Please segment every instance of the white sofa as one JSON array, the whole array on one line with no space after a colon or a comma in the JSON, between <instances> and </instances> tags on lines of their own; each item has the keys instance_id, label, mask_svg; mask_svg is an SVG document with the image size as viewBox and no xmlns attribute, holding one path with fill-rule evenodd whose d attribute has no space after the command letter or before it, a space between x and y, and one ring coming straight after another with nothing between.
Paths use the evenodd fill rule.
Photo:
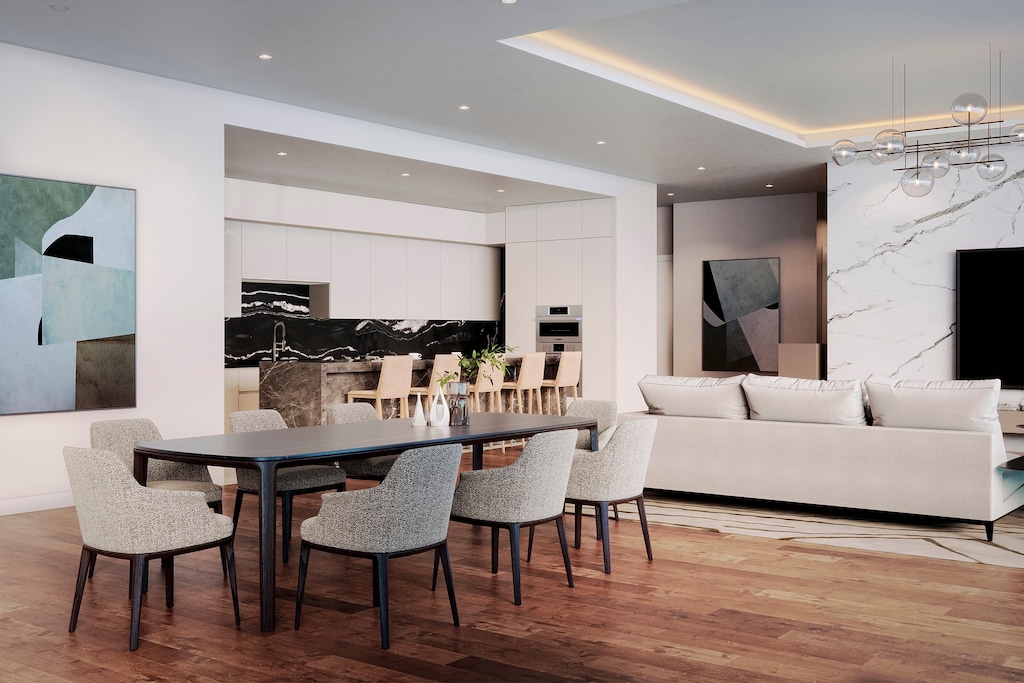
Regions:
<instances>
[{"instance_id":1,"label":"white sofa","mask_svg":"<svg viewBox=\"0 0 1024 683\"><path fill-rule=\"evenodd\" d=\"M860 382L798 380L750 375L727 378L646 377L639 383L650 408L649 412L620 414L622 420L656 417L658 426L645 486L652 489L940 517L983 523L991 541L994 521L1024 504L1024 471L999 467L1018 454L1007 452L996 412L999 382L916 382L869 379L865 384L874 411L874 424L869 426ZM1011 450L1024 450L1024 442Z\"/></svg>"}]
</instances>

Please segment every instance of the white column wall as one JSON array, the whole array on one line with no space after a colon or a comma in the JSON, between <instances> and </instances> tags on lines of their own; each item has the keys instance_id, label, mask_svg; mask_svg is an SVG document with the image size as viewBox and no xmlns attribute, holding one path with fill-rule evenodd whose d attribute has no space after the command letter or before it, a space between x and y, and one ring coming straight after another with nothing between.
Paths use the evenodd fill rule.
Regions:
<instances>
[{"instance_id":1,"label":"white column wall","mask_svg":"<svg viewBox=\"0 0 1024 683\"><path fill-rule=\"evenodd\" d=\"M0 514L72 504L62 453L63 445L88 446L90 423L95 420L147 416L155 421L166 438L223 431L223 290L225 234L223 204L223 116L217 91L0 44L0 91L3 95L0 131L0 173L135 189L136 193L136 332L137 408L125 409L0 416Z\"/></svg>"}]
</instances>

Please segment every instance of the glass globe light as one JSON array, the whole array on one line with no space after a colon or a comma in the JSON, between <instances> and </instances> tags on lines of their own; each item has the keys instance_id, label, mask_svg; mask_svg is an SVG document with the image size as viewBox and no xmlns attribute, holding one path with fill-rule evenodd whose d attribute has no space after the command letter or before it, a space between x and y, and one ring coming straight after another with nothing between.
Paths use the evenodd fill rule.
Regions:
<instances>
[{"instance_id":1,"label":"glass globe light","mask_svg":"<svg viewBox=\"0 0 1024 683\"><path fill-rule=\"evenodd\" d=\"M884 164L888 160L881 159L877 157L874 153L867 153L866 158L870 164L877 166Z\"/></svg>"},{"instance_id":2,"label":"glass globe light","mask_svg":"<svg viewBox=\"0 0 1024 683\"><path fill-rule=\"evenodd\" d=\"M846 166L853 163L857 158L857 146L851 141L846 139L842 139L833 144L831 148L831 158L838 166Z\"/></svg>"},{"instance_id":3,"label":"glass globe light","mask_svg":"<svg viewBox=\"0 0 1024 683\"><path fill-rule=\"evenodd\" d=\"M986 100L982 95L973 92L969 92L961 95L954 100L951 109L951 116L959 125L971 125L981 123L985 118L988 111L988 104Z\"/></svg>"},{"instance_id":4,"label":"glass globe light","mask_svg":"<svg viewBox=\"0 0 1024 683\"><path fill-rule=\"evenodd\" d=\"M1004 176L1007 170L1007 163L1001 155L997 154L987 154L978 162L977 169L978 175L983 179L989 181L994 181L998 180Z\"/></svg>"},{"instance_id":5,"label":"glass globe light","mask_svg":"<svg viewBox=\"0 0 1024 683\"><path fill-rule=\"evenodd\" d=\"M924 168L909 168L902 176L900 182L901 189L910 197L922 197L928 194L932 189L934 185L934 178L930 172Z\"/></svg>"},{"instance_id":6,"label":"glass globe light","mask_svg":"<svg viewBox=\"0 0 1024 683\"><path fill-rule=\"evenodd\" d=\"M1024 123L1014 125L1010 128L1009 133L1010 142L1016 144L1024 144Z\"/></svg>"},{"instance_id":7,"label":"glass globe light","mask_svg":"<svg viewBox=\"0 0 1024 683\"><path fill-rule=\"evenodd\" d=\"M950 158L945 152L931 152L924 156L921 163L924 168L927 168L934 178L941 178L948 174L950 167Z\"/></svg>"},{"instance_id":8,"label":"glass globe light","mask_svg":"<svg viewBox=\"0 0 1024 683\"><path fill-rule=\"evenodd\" d=\"M980 148L963 147L959 147L951 151L949 155L952 164L962 168L968 168L972 166L977 162L981 155Z\"/></svg>"},{"instance_id":9,"label":"glass globe light","mask_svg":"<svg viewBox=\"0 0 1024 683\"><path fill-rule=\"evenodd\" d=\"M883 161L895 161L902 157L904 153L906 145L906 138L903 133L894 129L885 129L877 134L872 141L872 153L877 158Z\"/></svg>"}]
</instances>

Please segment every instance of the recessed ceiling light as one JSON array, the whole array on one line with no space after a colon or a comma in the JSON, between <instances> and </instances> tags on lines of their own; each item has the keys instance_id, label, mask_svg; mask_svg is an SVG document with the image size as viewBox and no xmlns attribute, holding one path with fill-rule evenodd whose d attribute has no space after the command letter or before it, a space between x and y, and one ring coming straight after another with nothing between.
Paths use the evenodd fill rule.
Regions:
<instances>
[{"instance_id":1,"label":"recessed ceiling light","mask_svg":"<svg viewBox=\"0 0 1024 683\"><path fill-rule=\"evenodd\" d=\"M507 4L511 5L512 4L516 4L517 0L501 0L502 5L503 4Z\"/></svg>"},{"instance_id":2,"label":"recessed ceiling light","mask_svg":"<svg viewBox=\"0 0 1024 683\"><path fill-rule=\"evenodd\" d=\"M769 188L774 188L774 185L770 183L768 184L766 184L765 187L771 189Z\"/></svg>"},{"instance_id":3,"label":"recessed ceiling light","mask_svg":"<svg viewBox=\"0 0 1024 683\"><path fill-rule=\"evenodd\" d=\"M606 141L602 140L600 140L596 142L596 144L601 145L605 145L606 143Z\"/></svg>"},{"instance_id":4,"label":"recessed ceiling light","mask_svg":"<svg viewBox=\"0 0 1024 683\"><path fill-rule=\"evenodd\" d=\"M401 177L410 177L411 174L406 172L400 173Z\"/></svg>"},{"instance_id":5,"label":"recessed ceiling light","mask_svg":"<svg viewBox=\"0 0 1024 683\"><path fill-rule=\"evenodd\" d=\"M277 153L277 156L286 156L289 154L286 152L282 151Z\"/></svg>"},{"instance_id":6,"label":"recessed ceiling light","mask_svg":"<svg viewBox=\"0 0 1024 683\"><path fill-rule=\"evenodd\" d=\"M63 5L54 4L49 6L51 10L57 11L61 12L66 11L69 9L68 7Z\"/></svg>"},{"instance_id":7,"label":"recessed ceiling light","mask_svg":"<svg viewBox=\"0 0 1024 683\"><path fill-rule=\"evenodd\" d=\"M670 192L666 195L670 197L675 196L675 193Z\"/></svg>"},{"instance_id":8,"label":"recessed ceiling light","mask_svg":"<svg viewBox=\"0 0 1024 683\"><path fill-rule=\"evenodd\" d=\"M499 193L503 193L506 191L503 189L498 189L497 192Z\"/></svg>"},{"instance_id":9,"label":"recessed ceiling light","mask_svg":"<svg viewBox=\"0 0 1024 683\"><path fill-rule=\"evenodd\" d=\"M464 110L462 111L468 110L471 108L467 105L461 105L457 108L460 110Z\"/></svg>"},{"instance_id":10,"label":"recessed ceiling light","mask_svg":"<svg viewBox=\"0 0 1024 683\"><path fill-rule=\"evenodd\" d=\"M701 171L707 170L706 169L706 167L702 166L698 166L696 170Z\"/></svg>"},{"instance_id":11,"label":"recessed ceiling light","mask_svg":"<svg viewBox=\"0 0 1024 683\"><path fill-rule=\"evenodd\" d=\"M273 56L268 53L263 53L257 56L261 60L271 60Z\"/></svg>"}]
</instances>

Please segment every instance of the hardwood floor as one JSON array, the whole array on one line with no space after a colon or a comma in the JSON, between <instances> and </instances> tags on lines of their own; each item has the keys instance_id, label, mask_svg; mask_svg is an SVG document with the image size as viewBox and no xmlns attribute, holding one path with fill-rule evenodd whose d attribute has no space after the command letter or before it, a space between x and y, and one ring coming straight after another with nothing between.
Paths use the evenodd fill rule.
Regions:
<instances>
[{"instance_id":1,"label":"hardwood floor","mask_svg":"<svg viewBox=\"0 0 1024 683\"><path fill-rule=\"evenodd\" d=\"M278 629L272 634L259 633L255 499L246 498L236 544L243 625L234 626L229 591L215 550L177 558L174 610L166 610L159 567L151 568L151 588L143 603L140 650L128 652L127 562L101 557L87 588L76 634L66 632L81 543L73 508L0 517L0 681L93 681L166 680L223 681L339 680L542 681L812 681L845 682L1024 681L1024 570L866 552L653 525L654 563L646 561L639 525L631 521L611 522L613 574L603 575L600 545L586 521L582 548L570 550L576 586L567 588L554 525L539 526L531 564L523 563L523 606L513 606L507 536L502 537L499 574L490 574L489 530L452 523L449 538L462 626L453 627L443 584L430 592L432 553L396 559L391 563L391 650L380 650L378 612L371 607L371 567L367 560L316 553L311 558L301 630L293 630L299 521L317 513L319 496L296 497L293 560L278 569ZM501 455L488 453L487 464L500 464ZM231 510L232 492L228 488L224 508Z\"/></svg>"}]
</instances>

